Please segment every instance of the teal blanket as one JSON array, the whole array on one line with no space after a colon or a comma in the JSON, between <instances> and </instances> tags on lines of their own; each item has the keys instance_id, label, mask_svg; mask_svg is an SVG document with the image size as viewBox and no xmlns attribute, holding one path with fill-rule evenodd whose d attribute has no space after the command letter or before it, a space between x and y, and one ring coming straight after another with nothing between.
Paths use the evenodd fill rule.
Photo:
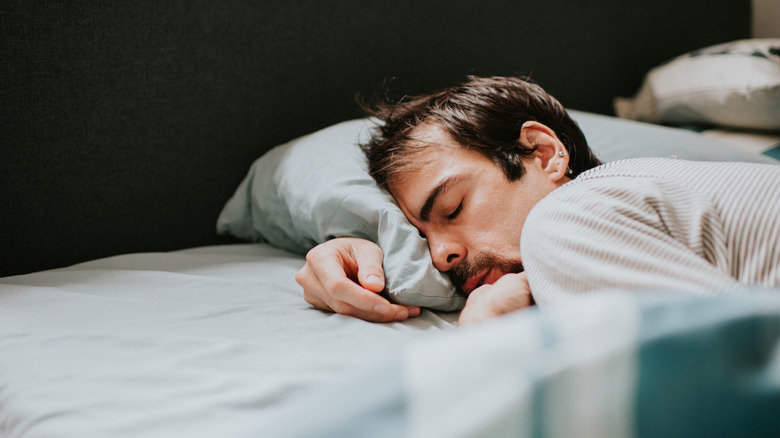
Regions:
<instances>
[{"instance_id":1,"label":"teal blanket","mask_svg":"<svg viewBox=\"0 0 780 438\"><path fill-rule=\"evenodd\" d=\"M598 295L579 307L554 310L527 309L476 328L409 346L402 355L385 358L358 376L315 395L291 409L274 424L248 436L387 437L534 437L557 436L596 437L763 437L780 437L780 291L766 290L708 299L678 298L660 299L621 294Z\"/></svg>"}]
</instances>

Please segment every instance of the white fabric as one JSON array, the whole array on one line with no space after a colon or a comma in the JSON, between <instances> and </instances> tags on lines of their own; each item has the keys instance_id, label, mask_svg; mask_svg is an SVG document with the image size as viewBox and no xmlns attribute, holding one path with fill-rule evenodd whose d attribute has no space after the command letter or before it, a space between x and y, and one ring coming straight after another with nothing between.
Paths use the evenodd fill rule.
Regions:
<instances>
[{"instance_id":1,"label":"white fabric","mask_svg":"<svg viewBox=\"0 0 780 438\"><path fill-rule=\"evenodd\" d=\"M691 124L702 124L736 128L780 130L780 39L753 39L712 46L680 56L649 71L637 95L633 98L616 98L615 103L616 113L623 118L658 123Z\"/></svg>"},{"instance_id":2,"label":"white fabric","mask_svg":"<svg viewBox=\"0 0 780 438\"><path fill-rule=\"evenodd\" d=\"M587 292L610 289L647 291L652 290L678 291L699 295L713 295L741 284L768 286L780 284L780 166L744 163L709 163L667 159L635 159L610 163L587 172L550 194L532 209L523 229L521 247L531 289L539 305L570 303Z\"/></svg>"},{"instance_id":3,"label":"white fabric","mask_svg":"<svg viewBox=\"0 0 780 438\"><path fill-rule=\"evenodd\" d=\"M294 282L294 274L303 264L303 258L259 243L199 248L177 252L124 255L77 265L69 268L0 279L0 435L18 437L134 437L230 436L272 419L279 411L321 385L346 376L366 363L400 352L405 344L455 328L456 314L437 315L426 310L420 317L401 323L375 324L348 317L315 311L303 301L301 288Z\"/></svg>"}]
</instances>

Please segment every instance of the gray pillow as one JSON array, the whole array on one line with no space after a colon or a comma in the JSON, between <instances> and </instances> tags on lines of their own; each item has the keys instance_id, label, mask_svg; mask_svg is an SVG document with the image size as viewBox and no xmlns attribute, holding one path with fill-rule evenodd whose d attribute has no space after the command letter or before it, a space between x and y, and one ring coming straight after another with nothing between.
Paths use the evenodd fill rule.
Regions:
<instances>
[{"instance_id":1,"label":"gray pillow","mask_svg":"<svg viewBox=\"0 0 780 438\"><path fill-rule=\"evenodd\" d=\"M568 111L572 118L577 122L584 133L591 148L603 162L615 161L622 159L642 157L666 157L675 156L681 159L704 161L740 161L778 164L778 161L768 156L747 151L710 137L691 131L578 111Z\"/></svg>"},{"instance_id":2,"label":"gray pillow","mask_svg":"<svg viewBox=\"0 0 780 438\"><path fill-rule=\"evenodd\" d=\"M389 194L379 189L367 173L363 155L357 145L369 137L374 123L366 119L340 123L276 147L254 162L247 175L221 213L217 225L217 232L250 241L265 241L275 246L302 254L318 244L335 237L348 236L361 237L376 242L383 248L387 289L392 301L446 311L458 310L465 302L465 297L455 291L448 278L433 267L426 242L406 219ZM597 155L604 161L635 157L676 156L683 159L733 161L778 162L765 156L751 154L696 133L575 111L570 111L571 116L577 120Z\"/></svg>"},{"instance_id":3,"label":"gray pillow","mask_svg":"<svg viewBox=\"0 0 780 438\"><path fill-rule=\"evenodd\" d=\"M465 302L465 296L456 292L448 278L433 267L426 242L406 219L389 194L379 189L367 172L364 157L357 144L369 138L374 122L364 119L340 123L276 147L254 162L247 176L227 203L218 219L217 232L252 241L264 241L284 249L303 254L316 245L335 237L351 236L364 238L378 243L383 250L387 292L393 301L408 305L416 305L444 311L459 310Z\"/></svg>"}]
</instances>

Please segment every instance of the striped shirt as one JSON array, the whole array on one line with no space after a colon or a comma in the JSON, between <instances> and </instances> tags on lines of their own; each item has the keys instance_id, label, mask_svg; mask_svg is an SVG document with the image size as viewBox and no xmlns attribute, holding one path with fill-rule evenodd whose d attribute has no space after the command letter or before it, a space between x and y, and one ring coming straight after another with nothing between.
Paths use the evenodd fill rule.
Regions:
<instances>
[{"instance_id":1,"label":"striped shirt","mask_svg":"<svg viewBox=\"0 0 780 438\"><path fill-rule=\"evenodd\" d=\"M636 291L671 291L706 296L731 291L741 284L768 286L780 286L780 166L768 164L696 162L672 159L645 159L613 162L590 170L551 193L534 207L526 220L522 234L521 251L530 286L539 305L571 303L587 292L612 289Z\"/></svg>"}]
</instances>

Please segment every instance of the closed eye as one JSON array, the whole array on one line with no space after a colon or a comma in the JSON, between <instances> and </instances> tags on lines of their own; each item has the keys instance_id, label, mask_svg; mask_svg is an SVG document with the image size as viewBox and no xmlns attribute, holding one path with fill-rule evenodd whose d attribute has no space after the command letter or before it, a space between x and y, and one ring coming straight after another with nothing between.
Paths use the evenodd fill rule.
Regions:
<instances>
[{"instance_id":1,"label":"closed eye","mask_svg":"<svg viewBox=\"0 0 780 438\"><path fill-rule=\"evenodd\" d=\"M452 220L456 219L462 210L463 206L463 201L461 201L461 202L458 206L452 213L447 216L448 220Z\"/></svg>"}]
</instances>

